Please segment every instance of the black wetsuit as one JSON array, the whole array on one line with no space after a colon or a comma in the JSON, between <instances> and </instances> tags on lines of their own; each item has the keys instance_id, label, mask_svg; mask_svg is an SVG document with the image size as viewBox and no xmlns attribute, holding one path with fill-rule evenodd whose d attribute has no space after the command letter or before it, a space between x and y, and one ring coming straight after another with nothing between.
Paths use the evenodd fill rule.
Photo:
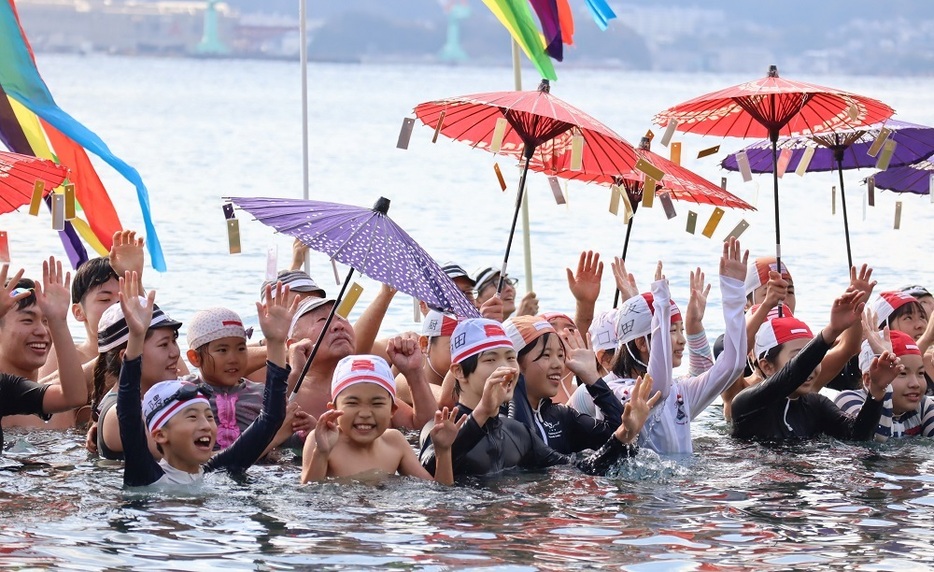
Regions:
<instances>
[{"instance_id":1,"label":"black wetsuit","mask_svg":"<svg viewBox=\"0 0 934 572\"><path fill-rule=\"evenodd\" d=\"M51 416L44 413L43 406L44 395L49 386L45 384L40 384L19 376L3 373L0 377L0 418L12 415L23 415L36 414L48 420ZM2 427L0 427L0 451L2 451L3 443L3 436Z\"/></svg>"},{"instance_id":2,"label":"black wetsuit","mask_svg":"<svg viewBox=\"0 0 934 572\"><path fill-rule=\"evenodd\" d=\"M586 388L594 403L602 412L604 417L602 421L562 404L555 404L549 399L544 399L540 405L537 414L528 401L524 376L520 376L509 411L511 417L525 424L551 448L563 454L569 454L588 449L597 449L606 443L620 425L623 407L619 400L602 378Z\"/></svg>"},{"instance_id":3,"label":"black wetsuit","mask_svg":"<svg viewBox=\"0 0 934 572\"><path fill-rule=\"evenodd\" d=\"M839 391L852 390L858 390L863 388L862 379L862 371L860 370L858 356L854 356L846 363L841 371L831 380L827 383L826 387Z\"/></svg>"},{"instance_id":4,"label":"black wetsuit","mask_svg":"<svg viewBox=\"0 0 934 572\"><path fill-rule=\"evenodd\" d=\"M819 364L830 347L819 333L775 375L758 384L741 391L732 402L732 437L772 440L807 438L827 434L837 438L851 440L867 440L872 438L880 418L883 402L868 398L855 418L848 415L841 410L829 399L817 393L810 393L795 399L787 399L807 378Z\"/></svg>"},{"instance_id":5,"label":"black wetsuit","mask_svg":"<svg viewBox=\"0 0 934 572\"><path fill-rule=\"evenodd\" d=\"M472 410L462 404L457 405L459 415L469 415L468 420L460 430L452 446L452 463L455 476L469 475L478 476L491 475L515 468L535 470L563 464L574 464L585 473L598 475L603 474L620 458L631 457L637 453L637 447L624 444L612 436L594 453L584 458L577 458L560 453L549 447L523 423L502 415L489 418L482 428L472 416ZM421 462L428 472L434 474L435 466L434 448L429 437L425 439L420 455Z\"/></svg>"},{"instance_id":6,"label":"black wetsuit","mask_svg":"<svg viewBox=\"0 0 934 572\"><path fill-rule=\"evenodd\" d=\"M120 373L117 403L117 412L121 438L125 454L124 486L133 487L150 485L164 479L166 472L152 456L149 449L142 416L140 389L141 356L124 362ZM256 462L272 440L285 419L286 411L286 390L289 371L267 361L266 365L267 371L262 412L250 426L226 449L216 454L202 467L205 472L225 469L231 472L242 472Z\"/></svg>"}]
</instances>

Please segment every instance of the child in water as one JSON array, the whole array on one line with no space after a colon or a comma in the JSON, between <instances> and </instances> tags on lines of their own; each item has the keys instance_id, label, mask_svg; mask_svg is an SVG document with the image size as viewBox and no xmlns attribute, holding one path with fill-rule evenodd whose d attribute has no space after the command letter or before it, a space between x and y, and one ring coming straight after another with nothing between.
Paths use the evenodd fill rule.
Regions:
<instances>
[{"instance_id":1,"label":"child in water","mask_svg":"<svg viewBox=\"0 0 934 572\"><path fill-rule=\"evenodd\" d=\"M227 449L215 454L214 446L217 436L217 427L208 399L210 388L172 379L156 383L146 393L140 405L140 385L144 340L152 318L155 292L151 290L146 298L140 297L137 278L128 273L120 281L120 303L129 331L129 337L120 374L117 406L120 434L125 453L124 486L135 487L156 484L188 484L200 482L205 472L223 469L240 472L255 463L269 445L285 418L285 395L288 373L285 342L296 303L286 307L288 297L278 284L274 300L267 289L266 304L257 303L259 322L267 342L268 361L263 410L254 422ZM147 446L147 432L163 457L157 463Z\"/></svg>"},{"instance_id":2,"label":"child in water","mask_svg":"<svg viewBox=\"0 0 934 572\"><path fill-rule=\"evenodd\" d=\"M452 462L455 475L491 475L515 468L540 469L556 465L573 463L587 474L604 474L618 459L634 456L637 452L635 441L649 411L659 398L658 394L649 398L651 379L639 380L633 390L632 400L625 407L620 425L598 451L585 458L575 459L551 449L527 425L499 413L501 407L512 399L519 373L515 348L500 323L485 319L468 319L459 324L451 336L452 372L456 378L457 412L468 417L452 446ZM422 465L431 472L437 463L434 445L423 429Z\"/></svg>"},{"instance_id":3,"label":"child in water","mask_svg":"<svg viewBox=\"0 0 934 572\"><path fill-rule=\"evenodd\" d=\"M772 440L811 438L825 433L841 439L866 440L872 438L880 419L885 391L888 381L876 376L868 387L871 398L865 400L855 418L843 412L827 397L811 391L812 382L819 376L821 360L840 335L849 328L861 328L860 315L864 306L865 292L851 287L833 302L830 323L814 337L807 325L792 317L775 318L763 324L756 333L755 352L758 365L766 379L760 383L743 390L733 399L732 410L733 423L732 432L733 437ZM896 368L893 359L882 365L887 368Z\"/></svg>"},{"instance_id":4,"label":"child in water","mask_svg":"<svg viewBox=\"0 0 934 572\"><path fill-rule=\"evenodd\" d=\"M333 477L348 477L375 472L417 477L431 481L432 475L421 466L414 451L400 431L390 428L392 416L396 408L396 384L389 365L383 358L373 355L351 355L340 360L334 372L331 386L332 400L327 411L320 416L313 434L305 442L301 483ZM455 411L444 410L436 412L431 434L436 446L438 462L433 479L448 485L454 484L451 465L451 445L466 418L462 418L458 424L454 422Z\"/></svg>"}]
</instances>

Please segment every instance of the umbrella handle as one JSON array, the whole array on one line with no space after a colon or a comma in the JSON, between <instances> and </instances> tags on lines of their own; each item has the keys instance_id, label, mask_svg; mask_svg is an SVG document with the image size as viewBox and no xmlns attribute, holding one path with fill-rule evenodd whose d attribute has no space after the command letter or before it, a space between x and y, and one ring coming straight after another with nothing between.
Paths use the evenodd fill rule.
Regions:
<instances>
[{"instance_id":1,"label":"umbrella handle","mask_svg":"<svg viewBox=\"0 0 934 572\"><path fill-rule=\"evenodd\" d=\"M621 259L625 262L627 256L630 237L631 232L634 218L634 212L627 224L627 229L624 241L624 245L622 253ZM618 307L620 295L620 291L618 287L615 290L613 306L614 309Z\"/></svg>"},{"instance_id":2,"label":"umbrella handle","mask_svg":"<svg viewBox=\"0 0 934 572\"><path fill-rule=\"evenodd\" d=\"M497 287L497 295L501 293L505 283L507 266L516 227L521 206L523 202L524 189L530 161L534 153L534 146L526 144L527 149L524 154L525 158L525 162L518 186L516 204L514 211L511 227L504 256L503 264L501 268L500 278Z\"/></svg>"},{"instance_id":3,"label":"umbrella handle","mask_svg":"<svg viewBox=\"0 0 934 572\"><path fill-rule=\"evenodd\" d=\"M337 309L349 285L355 268L351 267L349 271L338 295L332 306L325 323L317 338L309 356L295 385L292 392L293 396L297 394L307 373L328 330L332 322ZM295 399L290 397L290 401Z\"/></svg>"}]
</instances>

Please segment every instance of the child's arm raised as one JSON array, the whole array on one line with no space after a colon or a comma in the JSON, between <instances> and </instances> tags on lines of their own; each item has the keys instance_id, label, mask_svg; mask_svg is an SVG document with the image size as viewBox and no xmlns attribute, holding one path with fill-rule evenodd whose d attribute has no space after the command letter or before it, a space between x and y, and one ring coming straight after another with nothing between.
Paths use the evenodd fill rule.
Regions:
<instances>
[{"instance_id":1,"label":"child's arm raised","mask_svg":"<svg viewBox=\"0 0 934 572\"><path fill-rule=\"evenodd\" d=\"M300 483L304 484L310 481L321 481L327 477L329 456L339 437L339 431L336 421L344 412L340 410L328 410L318 418L315 430L306 440L303 452L303 464Z\"/></svg>"},{"instance_id":2,"label":"child's arm raised","mask_svg":"<svg viewBox=\"0 0 934 572\"><path fill-rule=\"evenodd\" d=\"M272 285L267 285L265 293L265 303L261 302L256 303L258 318L266 343L267 361L281 368L285 368L287 363L286 356L286 342L291 321L299 302L298 298L289 296L289 286L284 287L280 281L275 286L275 297L272 296L273 289Z\"/></svg>"},{"instance_id":3,"label":"child's arm raised","mask_svg":"<svg viewBox=\"0 0 934 572\"><path fill-rule=\"evenodd\" d=\"M424 358L419 348L417 340L407 336L397 336L388 340L386 347L386 352L390 359L390 363L398 369L405 377L410 389L413 405L411 409L401 400L396 401L399 406L393 417L393 427L405 427L418 430L431 420L433 413L437 410L438 405L428 381L425 377L423 363Z\"/></svg>"},{"instance_id":4,"label":"child's arm raised","mask_svg":"<svg viewBox=\"0 0 934 572\"><path fill-rule=\"evenodd\" d=\"M142 358L145 336L152 319L155 291L150 291L144 302L139 300L139 279L136 273L127 272L120 280L119 300L128 326L129 337L119 378L117 402L116 406L120 437L123 447L125 460L124 475L124 486L146 486L159 480L165 474L153 458L149 450L142 413L140 389Z\"/></svg>"},{"instance_id":5,"label":"child's arm raised","mask_svg":"<svg viewBox=\"0 0 934 572\"><path fill-rule=\"evenodd\" d=\"M456 408L450 410L446 407L435 413L434 424L430 432L431 439L435 449L435 465L434 480L448 486L453 485L454 479L452 455L452 446L462 426L466 423L468 416L463 414L460 419L455 421L458 412Z\"/></svg>"}]
</instances>

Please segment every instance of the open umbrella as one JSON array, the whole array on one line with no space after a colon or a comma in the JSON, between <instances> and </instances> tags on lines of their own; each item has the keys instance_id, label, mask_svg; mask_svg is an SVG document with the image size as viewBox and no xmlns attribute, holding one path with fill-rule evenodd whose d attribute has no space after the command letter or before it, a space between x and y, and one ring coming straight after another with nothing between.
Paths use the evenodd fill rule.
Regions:
<instances>
[{"instance_id":1,"label":"open umbrella","mask_svg":"<svg viewBox=\"0 0 934 572\"><path fill-rule=\"evenodd\" d=\"M697 134L742 137L767 137L772 144L772 164L777 165L777 141L781 135L789 136L858 127L882 121L890 117L894 110L880 101L863 96L832 88L780 78L776 66L772 65L766 78L744 83L698 97L670 108L656 115L655 122L664 127L675 120L678 130ZM781 248L777 172L773 169L776 252L777 262L780 266Z\"/></svg>"},{"instance_id":2,"label":"open umbrella","mask_svg":"<svg viewBox=\"0 0 934 572\"><path fill-rule=\"evenodd\" d=\"M30 203L36 181L42 181L45 189L49 191L62 184L69 173L68 168L50 161L32 156L9 152L0 152L0 214L11 212L22 206Z\"/></svg>"},{"instance_id":3,"label":"open umbrella","mask_svg":"<svg viewBox=\"0 0 934 572\"><path fill-rule=\"evenodd\" d=\"M790 155L786 170L796 170L805 160L804 170L813 172L838 171L847 251L848 267L853 265L849 232L843 169L870 168L877 164L883 140L894 142L888 164L893 167L913 163L934 154L934 128L891 119L885 122L860 128L782 139L777 142L777 148L783 151L788 148ZM773 172L770 141L762 140L746 147L745 152L752 172L763 173ZM736 153L726 156L721 164L726 170L740 171Z\"/></svg>"},{"instance_id":4,"label":"open umbrella","mask_svg":"<svg viewBox=\"0 0 934 572\"><path fill-rule=\"evenodd\" d=\"M230 197L231 202L251 214L259 221L283 233L297 238L309 247L351 267L299 380L299 385L304 377L330 324L355 270L369 277L415 297L432 307L464 317L480 317L477 310L431 256L426 253L406 232L387 216L390 200L381 197L372 208L367 208L327 202L295 199Z\"/></svg>"},{"instance_id":5,"label":"open umbrella","mask_svg":"<svg viewBox=\"0 0 934 572\"><path fill-rule=\"evenodd\" d=\"M505 252L497 292L502 289L527 175L531 163L546 165L564 163L588 172L616 173L627 172L634 167L638 159L632 146L616 133L589 115L550 94L548 80L543 80L537 91L492 92L450 98L422 103L415 107L416 116L424 123L447 137L468 143L472 146L514 157L524 163L518 188L515 210Z\"/></svg>"},{"instance_id":6,"label":"open umbrella","mask_svg":"<svg viewBox=\"0 0 934 572\"><path fill-rule=\"evenodd\" d=\"M934 163L929 160L923 160L910 165L889 168L874 175L873 179L876 187L896 192L911 193L922 195L931 194L931 178L934 173Z\"/></svg>"}]
</instances>

